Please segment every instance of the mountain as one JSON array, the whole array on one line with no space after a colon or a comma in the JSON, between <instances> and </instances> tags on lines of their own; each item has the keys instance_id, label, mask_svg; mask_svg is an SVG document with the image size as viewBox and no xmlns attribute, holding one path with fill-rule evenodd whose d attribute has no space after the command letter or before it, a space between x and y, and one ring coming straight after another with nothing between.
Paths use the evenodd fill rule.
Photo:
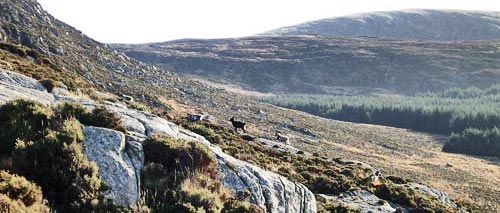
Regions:
<instances>
[{"instance_id":1,"label":"mountain","mask_svg":"<svg viewBox=\"0 0 500 213\"><path fill-rule=\"evenodd\" d=\"M292 26L280 28L263 33L262 35L271 35L275 36L292 35L318 35L341 36L365 36L391 38L445 41L478 40L491 40L500 39L500 12L492 11L472 11L450 10L404 10L400 11L376 12L358 14L347 16L322 19Z\"/></svg>"},{"instance_id":2,"label":"mountain","mask_svg":"<svg viewBox=\"0 0 500 213\"><path fill-rule=\"evenodd\" d=\"M175 74L167 70L140 62L89 38L77 30L53 18L33 0L1 0L0 5L0 120L0 201L0 212L47 212L47 208L60 212L78 212L85 210L100 212L128 212L141 210L133 207L148 207L144 211L172 212L185 211L194 212L230 210L257 213L259 209L271 212L314 212L314 199L319 212L356 210L361 211L432 211L453 212L463 208L478 209L491 212L497 210L500 182L497 165L486 159L440 152L443 142L441 138L402 129L335 121L250 100L208 84ZM247 123L247 134L234 132L228 118L234 117ZM289 136L292 146L285 146L275 141L274 134L278 131ZM194 122L186 119L187 112L205 115L203 121ZM136 193L141 196L136 206L124 206L137 198ZM446 163L454 164L454 168L445 167ZM64 211L62 205L73 210ZM465 182L471 187L463 187Z\"/></svg>"},{"instance_id":3,"label":"mountain","mask_svg":"<svg viewBox=\"0 0 500 213\"><path fill-rule=\"evenodd\" d=\"M159 43L132 45L112 45L116 48L133 58L181 73L206 77L215 81L223 81L238 85L248 89L264 92L309 93L327 93L347 90L356 91L367 91L387 93L415 93L440 90L452 87L478 86L483 87L497 83L500 78L500 58L499 41L430 42L361 37L337 37L308 35L306 36L287 36L271 37L267 36L232 39L198 40L183 40Z\"/></svg>"}]
</instances>

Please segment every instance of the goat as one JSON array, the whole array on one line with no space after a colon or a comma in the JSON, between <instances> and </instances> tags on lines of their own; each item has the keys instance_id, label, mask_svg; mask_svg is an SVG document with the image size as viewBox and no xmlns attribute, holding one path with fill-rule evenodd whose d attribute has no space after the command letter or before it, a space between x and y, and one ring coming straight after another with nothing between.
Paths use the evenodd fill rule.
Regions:
<instances>
[{"instance_id":1,"label":"goat","mask_svg":"<svg viewBox=\"0 0 500 213\"><path fill-rule=\"evenodd\" d=\"M244 133L246 133L245 128L246 123L240 121L236 121L233 116L229 121L231 121L232 125L237 133L238 131L238 129L242 129Z\"/></svg>"},{"instance_id":2,"label":"goat","mask_svg":"<svg viewBox=\"0 0 500 213\"><path fill-rule=\"evenodd\" d=\"M290 142L289 137L282 134L278 132L277 131L275 135L277 139L280 142L285 143L285 145L290 145Z\"/></svg>"}]
</instances>

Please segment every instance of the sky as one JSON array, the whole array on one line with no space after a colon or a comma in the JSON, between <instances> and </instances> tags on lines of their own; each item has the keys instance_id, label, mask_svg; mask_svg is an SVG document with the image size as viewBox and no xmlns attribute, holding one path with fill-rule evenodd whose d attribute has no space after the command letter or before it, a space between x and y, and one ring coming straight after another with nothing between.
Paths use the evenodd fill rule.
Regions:
<instances>
[{"instance_id":1,"label":"sky","mask_svg":"<svg viewBox=\"0 0 500 213\"><path fill-rule=\"evenodd\" d=\"M187 38L221 38L249 36L277 28L292 25L323 18L328 18L366 12L408 9L451 9L500 11L500 0L339 0L212 0L37 0L45 10L60 20L78 29L95 40L106 43L139 43L156 42Z\"/></svg>"}]
</instances>

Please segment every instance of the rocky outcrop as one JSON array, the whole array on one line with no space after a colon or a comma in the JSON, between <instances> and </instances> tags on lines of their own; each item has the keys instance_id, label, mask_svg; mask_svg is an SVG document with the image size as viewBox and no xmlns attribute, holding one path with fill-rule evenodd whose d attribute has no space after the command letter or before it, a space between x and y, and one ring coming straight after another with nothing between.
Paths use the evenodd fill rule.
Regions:
<instances>
[{"instance_id":1,"label":"rocky outcrop","mask_svg":"<svg viewBox=\"0 0 500 213\"><path fill-rule=\"evenodd\" d=\"M84 144L83 142L84 151L90 161L94 161L99 167L99 173L103 180L109 188L105 193L105 197L114 201L114 203L124 206L128 206L136 202L139 198L139 180L137 174L138 170L134 166L131 159L125 149L126 145L125 136L122 132L98 127L85 126L84 129Z\"/></svg>"},{"instance_id":2,"label":"rocky outcrop","mask_svg":"<svg viewBox=\"0 0 500 213\"><path fill-rule=\"evenodd\" d=\"M442 203L449 206L453 207L454 209L458 208L456 204L452 201L450 199L447 193L421 184L413 183L409 183L407 186L413 190L417 191L422 194L428 195L429 197L434 198L438 200ZM467 212L462 210L461 210L460 212Z\"/></svg>"},{"instance_id":3,"label":"rocky outcrop","mask_svg":"<svg viewBox=\"0 0 500 213\"><path fill-rule=\"evenodd\" d=\"M305 154L304 155L312 156L312 154L308 152L298 149L296 147L289 145L284 144L286 143L280 142L279 142L264 138L258 138L257 141L267 148L271 149L275 149L291 153L296 153L300 151L301 151Z\"/></svg>"},{"instance_id":4,"label":"rocky outcrop","mask_svg":"<svg viewBox=\"0 0 500 213\"><path fill-rule=\"evenodd\" d=\"M350 191L345 193L341 196L329 195L322 195L324 194L317 195L318 199L324 201L322 202L332 201L336 204L339 204L358 211L362 213L378 212L383 213L391 213L396 211L397 206L391 206L391 204L386 201L381 199L369 192L364 190L356 190L354 191Z\"/></svg>"},{"instance_id":5,"label":"rocky outcrop","mask_svg":"<svg viewBox=\"0 0 500 213\"><path fill-rule=\"evenodd\" d=\"M42 85L35 80L16 73L10 72L0 69L0 104L3 104L7 101L21 98L34 100L41 103L47 104L52 102L55 100L52 94L47 93L45 89Z\"/></svg>"},{"instance_id":6,"label":"rocky outcrop","mask_svg":"<svg viewBox=\"0 0 500 213\"><path fill-rule=\"evenodd\" d=\"M118 103L104 102L105 107L119 115L128 131L127 135L113 130L88 126L84 127L84 150L89 159L96 162L99 167L99 173L109 189L104 195L116 203L125 206L131 205L137 202L139 197L139 188L140 172L145 158L142 149L142 142L155 133L166 135L175 138L202 143L210 148L217 158L223 184L232 192L249 191L251 195L249 200L263 209L267 212L316 212L316 201L314 195L304 185L292 182L281 176L248 163L236 159L226 154L218 147L212 144L202 136L180 128L175 124L152 114L127 108L125 105ZM65 101L72 101L80 103L90 109L94 108L96 104L94 101L80 97L74 96L64 89L57 88L50 93L46 92L45 88L34 79L12 72L0 70L0 104L14 99L23 98L32 100L47 104L54 104Z\"/></svg>"},{"instance_id":7,"label":"rocky outcrop","mask_svg":"<svg viewBox=\"0 0 500 213\"><path fill-rule=\"evenodd\" d=\"M235 193L239 191L249 191L251 194L250 201L258 205L267 212L316 212L316 204L314 196L306 187L301 184L297 184L290 181L283 177L255 166L245 163L240 162L222 153L217 153L219 168L222 175L223 182L225 186L231 186L231 190Z\"/></svg>"}]
</instances>

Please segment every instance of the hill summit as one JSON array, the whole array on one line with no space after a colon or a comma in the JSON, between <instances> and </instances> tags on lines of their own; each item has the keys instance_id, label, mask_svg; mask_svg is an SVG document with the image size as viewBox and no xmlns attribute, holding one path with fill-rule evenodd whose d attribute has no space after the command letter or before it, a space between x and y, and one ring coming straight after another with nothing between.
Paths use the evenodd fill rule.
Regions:
<instances>
[{"instance_id":1,"label":"hill summit","mask_svg":"<svg viewBox=\"0 0 500 213\"><path fill-rule=\"evenodd\" d=\"M411 39L445 41L476 40L487 40L500 39L500 12L486 11L442 10L437 10L413 9L408 10L365 13L317 20L296 25L280 28L263 33L262 35L323 35L334 36L366 36L381 37L403 39Z\"/></svg>"}]
</instances>

